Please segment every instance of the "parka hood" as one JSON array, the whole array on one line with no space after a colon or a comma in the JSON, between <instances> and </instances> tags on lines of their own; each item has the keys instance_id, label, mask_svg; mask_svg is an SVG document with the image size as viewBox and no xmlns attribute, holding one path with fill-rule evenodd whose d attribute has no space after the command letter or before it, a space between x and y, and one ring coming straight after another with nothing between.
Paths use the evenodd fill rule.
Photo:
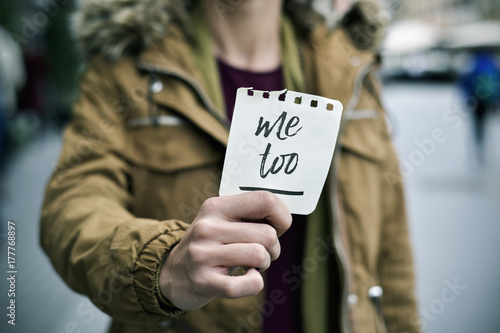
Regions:
<instances>
[{"instance_id":1,"label":"parka hood","mask_svg":"<svg viewBox=\"0 0 500 333\"><path fill-rule=\"evenodd\" d=\"M73 19L72 26L74 35L81 52L86 58L96 53L113 60L118 60L127 55L136 55L144 49L159 40L167 34L169 25L175 22L186 21L186 14L184 6L181 2L173 0L81 0L80 5ZM384 11L376 2L364 0L354 2L351 7L337 23L337 26L343 27L347 31L356 47L360 49L376 49L379 45L385 24Z\"/></svg>"}]
</instances>

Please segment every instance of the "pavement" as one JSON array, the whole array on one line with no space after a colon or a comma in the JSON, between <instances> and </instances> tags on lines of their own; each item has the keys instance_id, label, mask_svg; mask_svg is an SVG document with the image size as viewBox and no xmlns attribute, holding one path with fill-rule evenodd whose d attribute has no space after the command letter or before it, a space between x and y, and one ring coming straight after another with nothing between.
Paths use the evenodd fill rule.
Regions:
<instances>
[{"instance_id":1,"label":"pavement","mask_svg":"<svg viewBox=\"0 0 500 333\"><path fill-rule=\"evenodd\" d=\"M406 198L417 273L417 292L419 299L421 324L427 332L482 333L499 332L500 320L498 313L500 306L500 290L497 285L500 280L500 270L498 258L500 245L500 112L488 119L484 151L485 159L484 165L479 164L473 139L471 118L461 96L453 85L440 83L417 83L409 84L394 82L385 87L384 101L393 123L395 145L397 149L406 186Z\"/></svg>"},{"instance_id":2,"label":"pavement","mask_svg":"<svg viewBox=\"0 0 500 333\"><path fill-rule=\"evenodd\" d=\"M500 249L500 113L489 119L486 133L485 162L482 166L476 160L471 131L471 119L460 104L461 100L454 86L448 83L410 82L390 82L385 88L383 99L388 112L406 186L406 198L417 276L417 293L421 309L414 319L419 319L426 332L483 333L497 332L500 325L500 289L496 286L500 279L500 269L497 258ZM4 167L0 175L0 231L5 232L8 219L16 224L16 326L7 325L7 283L1 282L0 307L5 313L0 316L0 332L45 332L49 333L82 332L100 333L105 332L110 319L91 304L86 298L71 291L57 275L39 245L39 215L43 199L44 188L58 157L61 146L61 131L57 128L45 128L38 136L2 160ZM0 266L7 279L7 239L1 238Z\"/></svg>"},{"instance_id":3,"label":"pavement","mask_svg":"<svg viewBox=\"0 0 500 333\"><path fill-rule=\"evenodd\" d=\"M39 219L45 187L59 156L61 145L61 129L49 127L40 132L33 140L7 157L0 183L0 214L2 233L9 220L15 222L16 230L16 268L17 272L16 291L16 326L7 325L6 308L9 302L5 283L1 283L0 298L1 317L0 324L0 332L75 333L96 333L105 332L109 321L108 317L94 306L84 297L70 290L52 267L48 258L42 251L39 240ZM7 272L7 245L2 237L0 252L0 267Z\"/></svg>"}]
</instances>

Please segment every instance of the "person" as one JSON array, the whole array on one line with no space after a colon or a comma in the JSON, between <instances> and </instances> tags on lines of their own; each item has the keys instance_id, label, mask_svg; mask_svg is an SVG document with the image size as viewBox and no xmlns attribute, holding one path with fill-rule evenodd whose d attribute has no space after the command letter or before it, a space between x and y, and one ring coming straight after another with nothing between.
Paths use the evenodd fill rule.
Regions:
<instances>
[{"instance_id":1,"label":"person","mask_svg":"<svg viewBox=\"0 0 500 333\"><path fill-rule=\"evenodd\" d=\"M23 62L21 49L17 43L12 39L7 30L0 25L0 156L6 156L7 146L8 128L7 124L8 120L14 117L17 111L17 93L19 89L23 87L26 77L25 67Z\"/></svg>"},{"instance_id":2,"label":"person","mask_svg":"<svg viewBox=\"0 0 500 333\"><path fill-rule=\"evenodd\" d=\"M478 160L482 165L484 162L484 142L486 122L488 114L500 100L500 88L498 82L500 82L500 70L496 65L494 56L486 50L479 50L472 54L470 70L466 72L460 77L459 84L465 98L466 104L470 105L473 113L473 129L474 137L477 149L477 156Z\"/></svg>"},{"instance_id":3,"label":"person","mask_svg":"<svg viewBox=\"0 0 500 333\"><path fill-rule=\"evenodd\" d=\"M87 0L77 14L75 31L88 60L72 122L66 130L62 154L47 188L41 223L41 243L57 271L72 289L83 294L114 319L109 332L419 332L418 317L414 292L414 274L401 184L397 159L390 141L379 96L379 85L372 67L383 23L376 4L368 1L355 2L334 28L326 28L321 16L313 11L311 2L284 0L213 1L205 0L188 2L159 0L109 1ZM275 194L259 191L224 197L217 197L235 92L240 85L262 90L290 89L340 100L345 107L340 136L328 178L316 210L308 216L292 215Z\"/></svg>"}]
</instances>

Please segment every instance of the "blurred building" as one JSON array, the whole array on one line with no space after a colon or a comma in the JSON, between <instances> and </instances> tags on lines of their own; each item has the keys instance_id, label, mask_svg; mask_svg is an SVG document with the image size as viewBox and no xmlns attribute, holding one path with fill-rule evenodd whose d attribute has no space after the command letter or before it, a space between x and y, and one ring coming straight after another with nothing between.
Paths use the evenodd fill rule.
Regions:
<instances>
[{"instance_id":1,"label":"blurred building","mask_svg":"<svg viewBox=\"0 0 500 333\"><path fill-rule=\"evenodd\" d=\"M487 49L495 54L500 48L500 0L384 0L393 20L387 31L387 36L382 49L383 61L383 72L386 77L398 76L411 77L428 77L451 78L459 76L466 68L469 62L469 55L480 49Z\"/></svg>"},{"instance_id":2,"label":"blurred building","mask_svg":"<svg viewBox=\"0 0 500 333\"><path fill-rule=\"evenodd\" d=\"M394 7L399 9L394 14L394 20L400 20L417 19L426 21L441 26L450 26L463 24L483 20L489 20L500 19L500 1L496 0L421 0L417 1L413 0L396 0L400 3Z\"/></svg>"}]
</instances>

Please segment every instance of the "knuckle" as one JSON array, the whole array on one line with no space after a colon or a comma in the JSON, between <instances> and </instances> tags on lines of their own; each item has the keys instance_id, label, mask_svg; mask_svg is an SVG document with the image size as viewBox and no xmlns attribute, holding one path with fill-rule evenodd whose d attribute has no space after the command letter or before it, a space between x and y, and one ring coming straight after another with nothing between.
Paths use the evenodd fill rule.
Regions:
<instances>
[{"instance_id":1,"label":"knuckle","mask_svg":"<svg viewBox=\"0 0 500 333\"><path fill-rule=\"evenodd\" d=\"M272 258L272 260L276 260L280 256L281 252L281 245L279 241L278 240L273 248Z\"/></svg>"},{"instance_id":2,"label":"knuckle","mask_svg":"<svg viewBox=\"0 0 500 333\"><path fill-rule=\"evenodd\" d=\"M257 274L253 276L252 277L248 282L249 293L252 294L256 295L257 294L264 288L264 283L263 278L259 275Z\"/></svg>"},{"instance_id":3,"label":"knuckle","mask_svg":"<svg viewBox=\"0 0 500 333\"><path fill-rule=\"evenodd\" d=\"M268 257L268 253L266 249L261 245L260 244L256 244L250 248L250 258L252 258L252 260L255 266L260 266L264 263L265 263Z\"/></svg>"},{"instance_id":4,"label":"knuckle","mask_svg":"<svg viewBox=\"0 0 500 333\"><path fill-rule=\"evenodd\" d=\"M204 248L198 245L192 244L191 243L188 247L187 252L188 260L196 264L197 263L201 263L205 261L206 252Z\"/></svg>"},{"instance_id":5,"label":"knuckle","mask_svg":"<svg viewBox=\"0 0 500 333\"><path fill-rule=\"evenodd\" d=\"M225 297L232 299L238 298L240 296L239 293L239 289L237 284L236 281L233 280L232 282L225 284L222 288L222 293L223 293Z\"/></svg>"},{"instance_id":6,"label":"knuckle","mask_svg":"<svg viewBox=\"0 0 500 333\"><path fill-rule=\"evenodd\" d=\"M204 213L208 213L213 212L217 210L219 206L219 198L213 197L212 198L208 198L208 199L204 201L200 209L200 211Z\"/></svg>"},{"instance_id":7,"label":"knuckle","mask_svg":"<svg viewBox=\"0 0 500 333\"><path fill-rule=\"evenodd\" d=\"M191 282L193 290L198 293L202 294L205 293L208 287L208 284L204 274L200 271L196 270L196 271L191 272L189 278Z\"/></svg>"},{"instance_id":8,"label":"knuckle","mask_svg":"<svg viewBox=\"0 0 500 333\"><path fill-rule=\"evenodd\" d=\"M262 191L258 193L259 197L259 201L260 205L264 210L268 211L274 209L274 208L277 203L277 197L273 194L269 192L265 191Z\"/></svg>"},{"instance_id":9,"label":"knuckle","mask_svg":"<svg viewBox=\"0 0 500 333\"><path fill-rule=\"evenodd\" d=\"M254 280L253 283L254 287L256 291L255 294L256 294L262 290L263 288L264 290L264 282L263 278L259 275L256 275Z\"/></svg>"},{"instance_id":10,"label":"knuckle","mask_svg":"<svg viewBox=\"0 0 500 333\"><path fill-rule=\"evenodd\" d=\"M262 224L263 231L261 236L262 242L266 247L270 247L274 245L278 239L276 230L275 228L268 224Z\"/></svg>"},{"instance_id":11,"label":"knuckle","mask_svg":"<svg viewBox=\"0 0 500 333\"><path fill-rule=\"evenodd\" d=\"M246 278L244 283L237 278L230 281L221 287L220 291L223 297L227 298L232 299L253 295L257 295L264 287L264 280L260 274L255 274L250 277Z\"/></svg>"},{"instance_id":12,"label":"knuckle","mask_svg":"<svg viewBox=\"0 0 500 333\"><path fill-rule=\"evenodd\" d=\"M208 239L212 236L214 231L214 227L213 222L207 219L203 219L199 221L198 221L191 226L192 228L192 232L195 239Z\"/></svg>"}]
</instances>

